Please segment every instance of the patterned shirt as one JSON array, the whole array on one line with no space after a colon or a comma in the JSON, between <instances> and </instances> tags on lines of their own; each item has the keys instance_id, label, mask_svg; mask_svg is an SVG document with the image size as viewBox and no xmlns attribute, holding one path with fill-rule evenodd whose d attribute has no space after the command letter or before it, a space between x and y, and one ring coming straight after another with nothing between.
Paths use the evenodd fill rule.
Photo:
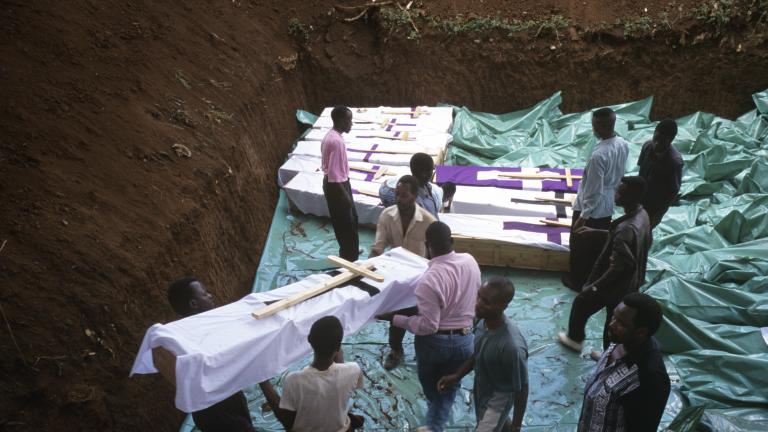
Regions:
<instances>
[{"instance_id":1,"label":"patterned shirt","mask_svg":"<svg viewBox=\"0 0 768 432\"><path fill-rule=\"evenodd\" d=\"M656 432L670 392L670 381L660 353L657 341L652 337L636 350L608 365L612 353L618 345L612 344L605 351L598 362L595 374L587 381L583 404L577 432Z\"/></svg>"},{"instance_id":2,"label":"patterned shirt","mask_svg":"<svg viewBox=\"0 0 768 432\"><path fill-rule=\"evenodd\" d=\"M587 162L578 190L577 196L572 209L581 212L581 219L598 219L612 216L613 212L615 192L625 172L625 167L628 154L628 143L620 137L616 136L601 141L597 144Z\"/></svg>"}]
</instances>

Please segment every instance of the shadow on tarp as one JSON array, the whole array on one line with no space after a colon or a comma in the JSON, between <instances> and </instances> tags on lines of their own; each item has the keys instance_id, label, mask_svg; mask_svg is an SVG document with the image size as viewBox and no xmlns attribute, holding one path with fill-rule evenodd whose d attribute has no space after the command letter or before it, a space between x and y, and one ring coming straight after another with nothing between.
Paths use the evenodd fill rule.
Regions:
<instances>
[{"instance_id":1,"label":"shadow on tarp","mask_svg":"<svg viewBox=\"0 0 768 432\"><path fill-rule=\"evenodd\" d=\"M768 210L768 91L753 94L755 109L732 121L701 111L678 119L679 133L673 144L686 161L680 199L655 231L645 289L663 304L666 319L658 335L664 350L672 354L666 358L673 388L661 426L677 432L698 430L733 431L768 430L768 332L765 310L768 299L768 227L765 216ZM505 275L517 285L517 295L507 312L519 325L529 344L529 375L531 392L524 423L524 431L575 431L585 382L595 363L557 346L553 337L565 326L574 294L559 284L560 274L484 267L482 276ZM452 143L446 155L447 164L549 167L583 165L596 142L590 129L590 112L561 114L559 92L531 108L498 116L456 107ZM409 430L421 423L426 406L415 371L412 336L406 338L406 363L389 373L380 364L386 351L387 325L374 322L344 340L345 359L358 361L366 374L366 387L354 397L354 410L367 416L365 430ZM289 214L287 200L282 191L254 283L254 291L264 291L288 284L328 267L324 257L338 252L329 220ZM652 98L613 106L617 113L617 133L630 142L627 172L637 172L636 161L643 143L652 137L655 124L649 119ZM474 422L470 391L472 376L465 379L455 405L450 430L471 430ZM257 388L246 390L257 430L281 430L272 413L262 413L263 398ZM603 312L589 321L587 346L600 346ZM369 230L361 230L361 246L369 247L373 233ZM312 123L313 115L298 111L297 120ZM181 431L194 428L189 417ZM295 371L308 363L307 359L291 368ZM284 375L273 380L279 388Z\"/></svg>"}]
</instances>

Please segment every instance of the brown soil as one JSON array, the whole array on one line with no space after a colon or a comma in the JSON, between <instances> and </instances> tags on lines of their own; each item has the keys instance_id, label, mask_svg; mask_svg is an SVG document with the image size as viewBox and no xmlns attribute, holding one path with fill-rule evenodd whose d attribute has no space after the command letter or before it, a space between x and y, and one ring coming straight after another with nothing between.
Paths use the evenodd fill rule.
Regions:
<instances>
[{"instance_id":1,"label":"brown soil","mask_svg":"<svg viewBox=\"0 0 768 432\"><path fill-rule=\"evenodd\" d=\"M342 103L353 105L409 105L448 102L496 112L523 108L562 89L565 112L596 106L656 95L654 116L679 116L698 109L732 117L751 109L750 94L768 87L768 48L765 32L739 27L720 33L691 21L635 39L625 39L618 29L588 30L591 25L641 13L637 2L607 1L519 1L426 1L416 22L421 38L407 40L407 26L390 29L375 10L351 24L341 20L356 13L332 9L336 2L287 0L270 2L188 0L184 2L85 0L76 2L38 1L4 3L0 12L0 114L0 304L3 313L0 328L0 430L176 430L183 415L174 409L172 388L157 376L126 378L146 327L173 318L165 299L165 284L181 275L196 275L211 285L223 303L249 292L277 194L273 175L297 134L293 111ZM425 17L452 17L456 15L546 19L555 13L569 18L573 27L560 33L521 32L510 37L497 31L448 35L428 25ZM287 34L293 17L308 28L307 40ZM652 0L643 7L669 9L667 2Z\"/></svg>"}]
</instances>

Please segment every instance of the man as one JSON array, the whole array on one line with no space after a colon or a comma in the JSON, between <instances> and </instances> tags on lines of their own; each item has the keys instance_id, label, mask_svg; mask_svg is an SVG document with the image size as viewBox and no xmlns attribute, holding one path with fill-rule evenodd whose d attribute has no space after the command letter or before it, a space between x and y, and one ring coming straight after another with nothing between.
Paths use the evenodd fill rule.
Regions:
<instances>
[{"instance_id":1,"label":"man","mask_svg":"<svg viewBox=\"0 0 768 432\"><path fill-rule=\"evenodd\" d=\"M655 228L660 222L670 206L676 199L681 185L683 164L682 156L676 148L672 146L672 142L676 136L678 127L675 121L671 119L663 119L657 125L652 139L644 144L637 163L640 168L639 176L645 179L647 186L647 191L642 204L649 216L651 228Z\"/></svg>"},{"instance_id":2,"label":"man","mask_svg":"<svg viewBox=\"0 0 768 432\"><path fill-rule=\"evenodd\" d=\"M604 245L602 250L582 291L575 299L570 313L568 333L559 333L558 337L561 343L574 350L581 351L585 335L585 326L588 319L602 308L606 308L607 316L604 328L604 349L610 341L608 330L612 312L616 306L627 293L636 292L644 282L648 253L652 241L650 223L647 214L641 205L645 192L645 181L640 177L623 177L616 193L615 203L624 209L625 214L611 224L608 231L582 227L576 232L587 239Z\"/></svg>"},{"instance_id":3,"label":"man","mask_svg":"<svg viewBox=\"0 0 768 432\"><path fill-rule=\"evenodd\" d=\"M431 156L425 153L416 153L411 157L410 164L411 174L419 181L419 188L416 199L416 203L427 211L437 220L439 220L439 212L443 203L443 189L435 185L430 182L434 174L434 162ZM379 190L379 196L385 206L390 206L394 204L394 190L397 180L391 179L383 183Z\"/></svg>"},{"instance_id":4,"label":"man","mask_svg":"<svg viewBox=\"0 0 768 432\"><path fill-rule=\"evenodd\" d=\"M381 213L377 226L375 240L371 250L370 256L374 257L382 254L387 247L402 247L422 257L426 257L425 237L428 226L435 221L434 217L421 206L416 205L416 196L418 192L419 184L415 177L407 175L400 178L396 187L396 205L387 208ZM404 356L404 351L402 343L405 335L405 329L391 325L389 332L389 344L391 349L385 358L384 367L388 370L395 368L402 360ZM416 306L394 312L400 315L412 316L417 313Z\"/></svg>"},{"instance_id":5,"label":"man","mask_svg":"<svg viewBox=\"0 0 768 432\"><path fill-rule=\"evenodd\" d=\"M363 423L363 417L348 413L348 405L351 394L363 386L363 374L356 362L343 363L341 344L343 337L343 328L339 319L333 316L326 316L313 323L308 336L308 340L314 352L313 362L300 371L288 374L284 381L282 399L268 381L259 384L266 399L278 419L287 431L300 432L306 431L329 432L348 431L361 427Z\"/></svg>"},{"instance_id":6,"label":"man","mask_svg":"<svg viewBox=\"0 0 768 432\"><path fill-rule=\"evenodd\" d=\"M614 431L653 432L657 431L670 391L670 381L657 342L653 336L661 324L662 318L661 308L653 298L641 293L629 293L615 309L610 325L610 334L612 343L599 359L595 373L587 382L578 428L578 432L610 432Z\"/></svg>"},{"instance_id":7,"label":"man","mask_svg":"<svg viewBox=\"0 0 768 432\"><path fill-rule=\"evenodd\" d=\"M350 109L344 106L336 106L331 113L333 127L326 135L321 143L321 163L324 174L323 183L323 190L329 210L330 217L336 238L339 244L339 256L349 261L355 262L359 256L358 218L349 181L349 170L344 140L341 134L349 132L352 126L352 113Z\"/></svg>"},{"instance_id":8,"label":"man","mask_svg":"<svg viewBox=\"0 0 768 432\"><path fill-rule=\"evenodd\" d=\"M613 211L613 197L620 180L624 173L628 150L628 143L614 133L616 115L610 108L602 108L594 111L592 118L592 127L596 136L600 139L588 160L578 190L576 199L573 205L572 227L569 241L570 253L570 274L563 277L564 285L578 292L582 288L600 250L600 244L593 243L579 237L575 232L581 227L600 229L608 229Z\"/></svg>"},{"instance_id":9,"label":"man","mask_svg":"<svg viewBox=\"0 0 768 432\"><path fill-rule=\"evenodd\" d=\"M476 297L480 284L480 269L474 258L467 253L454 253L450 228L443 222L433 222L428 228L426 234L427 255L430 259L427 269L415 288L418 314L410 317L393 313L382 314L376 318L388 321L415 334L415 346L418 376L428 403L426 426L433 432L442 432L443 427L448 420L459 383L446 387L442 393L437 391L437 383L442 376L454 372L471 356L473 339L472 327Z\"/></svg>"},{"instance_id":10,"label":"man","mask_svg":"<svg viewBox=\"0 0 768 432\"><path fill-rule=\"evenodd\" d=\"M226 399L200 411L193 412L192 417L197 428L204 432L255 432L251 420L250 412L245 395L241 391L232 395ZM170 284L168 290L168 299L174 311L182 317L192 316L215 308L213 296L207 292L205 286L198 280L194 278L182 278Z\"/></svg>"},{"instance_id":11,"label":"man","mask_svg":"<svg viewBox=\"0 0 768 432\"><path fill-rule=\"evenodd\" d=\"M438 384L439 392L457 383L466 375L474 369L475 377L473 392L478 432L498 432L508 429L508 414L514 405L514 412L510 430L517 432L521 429L528 396L528 376L527 367L528 351L527 344L518 327L503 314L514 296L515 288L506 278L495 277L482 285L478 293L475 311L479 320L475 327L474 355L455 373L441 378Z\"/></svg>"}]
</instances>

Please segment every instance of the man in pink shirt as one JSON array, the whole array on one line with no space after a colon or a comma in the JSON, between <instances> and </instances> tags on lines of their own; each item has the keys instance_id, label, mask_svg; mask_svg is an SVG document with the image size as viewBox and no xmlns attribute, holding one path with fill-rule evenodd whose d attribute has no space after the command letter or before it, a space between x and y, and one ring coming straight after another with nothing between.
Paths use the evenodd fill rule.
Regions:
<instances>
[{"instance_id":1,"label":"man in pink shirt","mask_svg":"<svg viewBox=\"0 0 768 432\"><path fill-rule=\"evenodd\" d=\"M350 109L344 106L337 106L332 111L333 129L328 132L321 143L322 169L324 173L323 184L323 190L329 210L330 217L336 238L339 244L339 256L349 261L357 261L359 254L358 219L348 175L349 170L344 140L341 134L350 132L352 124L352 113Z\"/></svg>"},{"instance_id":2,"label":"man in pink shirt","mask_svg":"<svg viewBox=\"0 0 768 432\"><path fill-rule=\"evenodd\" d=\"M432 432L442 432L444 425L448 421L455 396L460 386L459 382L439 393L436 384L441 377L458 369L473 353L474 336L472 330L477 293L481 283L480 267L471 255L453 251L450 227L443 222L433 222L426 231L427 255L430 259L427 270L417 285L415 292L419 314L412 316L397 315L393 312L381 315L377 318L388 321L415 334L415 346L418 376L428 402L428 411L426 417L426 425Z\"/></svg>"}]
</instances>

